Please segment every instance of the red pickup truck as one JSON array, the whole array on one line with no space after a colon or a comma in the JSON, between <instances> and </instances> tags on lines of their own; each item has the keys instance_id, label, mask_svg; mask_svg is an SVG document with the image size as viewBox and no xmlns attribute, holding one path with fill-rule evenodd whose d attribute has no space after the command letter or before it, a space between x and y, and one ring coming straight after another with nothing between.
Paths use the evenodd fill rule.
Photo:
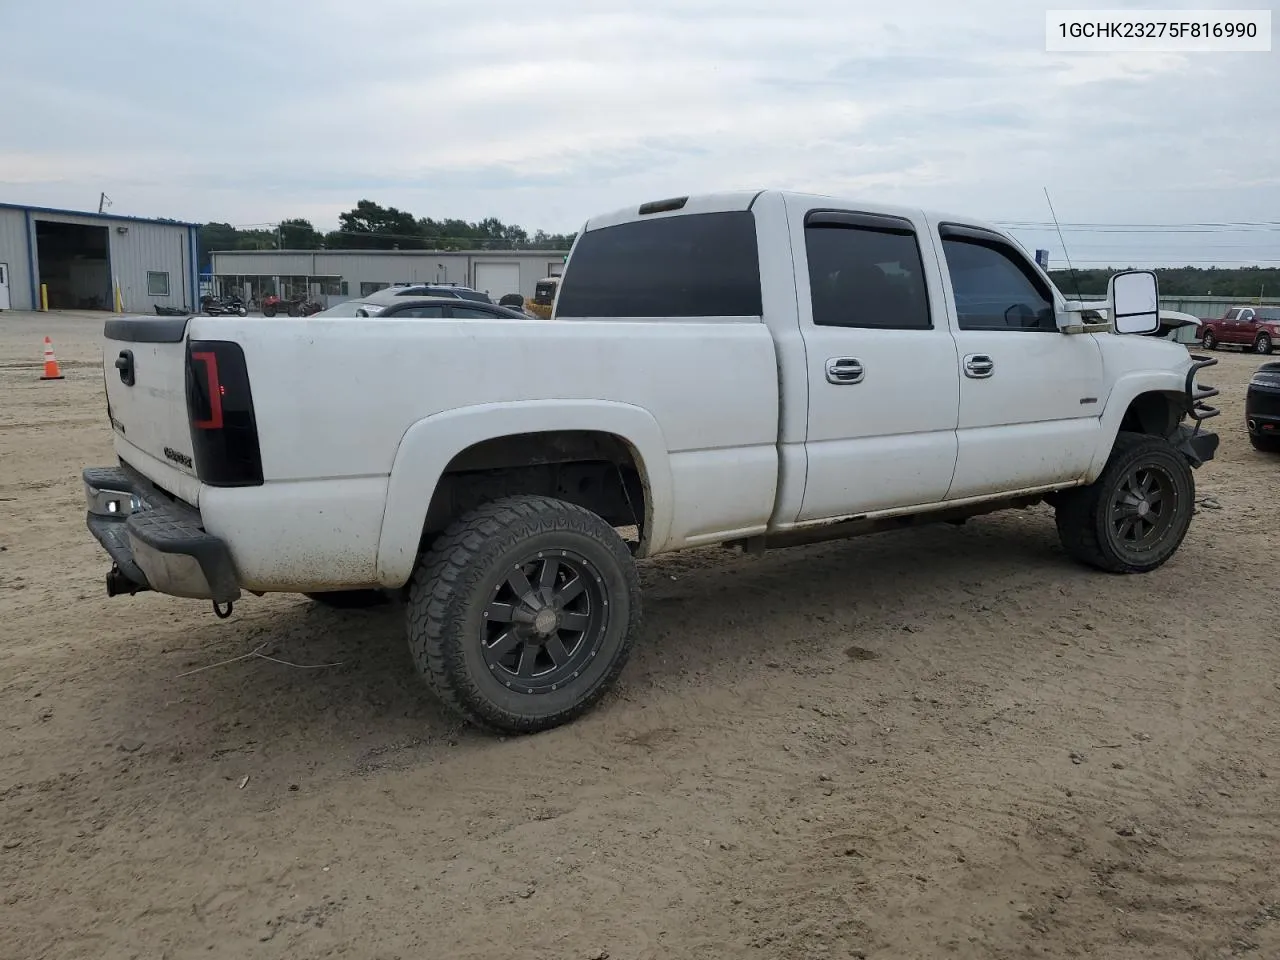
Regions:
<instances>
[{"instance_id":1,"label":"red pickup truck","mask_svg":"<svg viewBox=\"0 0 1280 960\"><path fill-rule=\"evenodd\" d=\"M1267 306L1231 307L1221 319L1204 320L1201 333L1201 343L1205 349L1216 349L1218 345L1242 345L1261 354L1270 354L1280 337L1280 307Z\"/></svg>"}]
</instances>

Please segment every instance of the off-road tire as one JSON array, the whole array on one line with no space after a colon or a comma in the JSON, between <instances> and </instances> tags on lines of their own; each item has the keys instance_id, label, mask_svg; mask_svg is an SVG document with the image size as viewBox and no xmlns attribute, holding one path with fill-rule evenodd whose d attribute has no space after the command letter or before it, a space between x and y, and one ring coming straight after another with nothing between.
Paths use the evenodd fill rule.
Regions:
<instances>
[{"instance_id":1,"label":"off-road tire","mask_svg":"<svg viewBox=\"0 0 1280 960\"><path fill-rule=\"evenodd\" d=\"M624 540L604 520L584 508L546 496L518 495L494 500L459 517L422 554L408 585L407 628L409 647L415 666L437 697L451 710L482 729L515 734L537 732L565 724L589 710L615 682L629 658L642 614L641 591L635 562ZM510 570L527 558L564 549L588 561L607 616L595 642L598 646L579 675L550 690L533 694L511 688L486 660L483 645L486 609Z\"/></svg>"},{"instance_id":2,"label":"off-road tire","mask_svg":"<svg viewBox=\"0 0 1280 960\"><path fill-rule=\"evenodd\" d=\"M1194 513L1195 485L1192 470L1186 459L1165 438L1129 432L1119 432L1107 464L1099 478L1088 486L1064 492L1056 507L1056 524L1062 546L1073 559L1102 571L1114 573L1138 573L1151 571L1164 564L1176 551L1185 537ZM1153 467L1163 472L1171 482L1174 507L1170 525L1155 548L1141 553L1126 548L1115 533L1111 516L1112 502L1131 470Z\"/></svg>"},{"instance_id":3,"label":"off-road tire","mask_svg":"<svg viewBox=\"0 0 1280 960\"><path fill-rule=\"evenodd\" d=\"M1273 453L1280 453L1280 438L1274 437L1261 436L1254 434L1249 435L1250 442L1254 449L1262 452Z\"/></svg>"},{"instance_id":4,"label":"off-road tire","mask_svg":"<svg viewBox=\"0 0 1280 960\"><path fill-rule=\"evenodd\" d=\"M368 589L349 590L305 593L305 596L317 603L335 609L362 609L385 605L390 602L390 598L380 590Z\"/></svg>"}]
</instances>

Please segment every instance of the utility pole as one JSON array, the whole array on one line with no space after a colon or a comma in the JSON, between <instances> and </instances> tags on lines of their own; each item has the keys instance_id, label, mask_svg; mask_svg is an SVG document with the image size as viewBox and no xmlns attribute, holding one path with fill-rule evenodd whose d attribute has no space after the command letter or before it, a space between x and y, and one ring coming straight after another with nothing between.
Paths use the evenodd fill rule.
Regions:
<instances>
[{"instance_id":1,"label":"utility pole","mask_svg":"<svg viewBox=\"0 0 1280 960\"><path fill-rule=\"evenodd\" d=\"M111 201L104 192L101 191L98 209L99 214L103 213L104 209L104 205L111 205Z\"/></svg>"}]
</instances>

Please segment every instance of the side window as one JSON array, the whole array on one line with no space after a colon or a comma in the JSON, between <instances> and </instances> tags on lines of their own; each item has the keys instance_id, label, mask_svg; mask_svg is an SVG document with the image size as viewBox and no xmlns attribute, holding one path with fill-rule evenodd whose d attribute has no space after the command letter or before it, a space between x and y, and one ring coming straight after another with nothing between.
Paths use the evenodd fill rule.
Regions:
<instances>
[{"instance_id":1,"label":"side window","mask_svg":"<svg viewBox=\"0 0 1280 960\"><path fill-rule=\"evenodd\" d=\"M1036 330L1057 332L1051 294L1037 275L1014 254L998 244L949 237L943 239L943 247L954 295L960 328L967 330Z\"/></svg>"},{"instance_id":2,"label":"side window","mask_svg":"<svg viewBox=\"0 0 1280 960\"><path fill-rule=\"evenodd\" d=\"M413 306L387 311L383 316L392 316L400 318L444 318L444 308L440 305L425 305L423 306Z\"/></svg>"},{"instance_id":3,"label":"side window","mask_svg":"<svg viewBox=\"0 0 1280 960\"><path fill-rule=\"evenodd\" d=\"M1253 322L1254 318L1254 311L1250 309L1243 309L1238 316L1238 320L1243 323Z\"/></svg>"},{"instance_id":4,"label":"side window","mask_svg":"<svg viewBox=\"0 0 1280 960\"><path fill-rule=\"evenodd\" d=\"M493 318L495 314L476 307L458 305L460 306L450 306L450 316L454 318L463 318L476 319Z\"/></svg>"},{"instance_id":5,"label":"side window","mask_svg":"<svg viewBox=\"0 0 1280 960\"><path fill-rule=\"evenodd\" d=\"M724 316L758 317L763 313L755 219L750 210L699 214L681 214L631 221L582 233L574 247L572 269L564 272L556 314L563 318L694 318Z\"/></svg>"},{"instance_id":6,"label":"side window","mask_svg":"<svg viewBox=\"0 0 1280 960\"><path fill-rule=\"evenodd\" d=\"M1223 319L1226 321L1230 321L1238 319L1240 314L1240 308L1233 308L1228 310Z\"/></svg>"},{"instance_id":7,"label":"side window","mask_svg":"<svg viewBox=\"0 0 1280 960\"><path fill-rule=\"evenodd\" d=\"M930 329L932 325L921 257L916 236L909 232L830 223L806 224L805 243L810 283L813 320L816 325L889 329Z\"/></svg>"}]
</instances>

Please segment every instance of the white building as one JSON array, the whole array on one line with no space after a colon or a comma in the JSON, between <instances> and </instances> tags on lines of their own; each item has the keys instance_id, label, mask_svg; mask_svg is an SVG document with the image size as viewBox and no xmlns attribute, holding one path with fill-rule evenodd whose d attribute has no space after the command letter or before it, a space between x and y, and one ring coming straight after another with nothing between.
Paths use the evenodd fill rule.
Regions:
<instances>
[{"instance_id":1,"label":"white building","mask_svg":"<svg viewBox=\"0 0 1280 960\"><path fill-rule=\"evenodd\" d=\"M156 305L193 309L197 306L196 225L175 220L151 219L0 203L0 309L31 310L40 308L43 287L49 309L116 309L118 296L122 310L133 313L153 313Z\"/></svg>"},{"instance_id":2,"label":"white building","mask_svg":"<svg viewBox=\"0 0 1280 960\"><path fill-rule=\"evenodd\" d=\"M251 304L270 292L288 299L306 294L330 305L396 284L413 283L447 283L466 286L488 293L496 303L504 294L517 293L529 298L539 280L562 271L567 250L516 250L412 251L322 250L212 251L212 279L217 293L237 293Z\"/></svg>"}]
</instances>

